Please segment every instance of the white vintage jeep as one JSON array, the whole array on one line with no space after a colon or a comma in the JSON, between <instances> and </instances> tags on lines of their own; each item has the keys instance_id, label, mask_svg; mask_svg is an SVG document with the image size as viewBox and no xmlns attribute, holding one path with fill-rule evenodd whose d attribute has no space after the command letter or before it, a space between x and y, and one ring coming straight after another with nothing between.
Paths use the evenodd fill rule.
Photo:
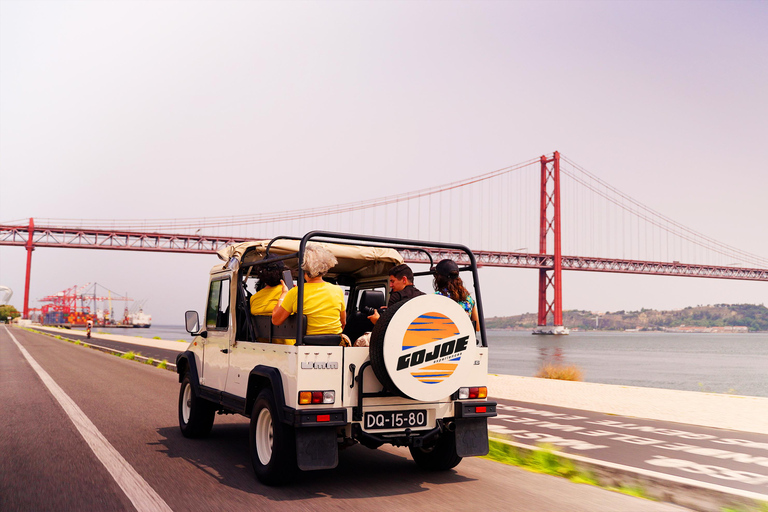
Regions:
<instances>
[{"instance_id":1,"label":"white vintage jeep","mask_svg":"<svg viewBox=\"0 0 768 512\"><path fill-rule=\"evenodd\" d=\"M376 449L384 443L408 447L416 464L429 470L452 469L465 457L488 453L487 417L496 416L496 403L487 401L488 349L486 345L476 263L471 251L463 246L312 231L301 239L284 237L229 246L218 253L225 263L211 269L205 322L201 328L196 311L186 312L187 330L197 336L176 360L180 383L179 423L185 437L204 437L211 431L215 414L235 413L250 417L250 452L255 473L261 482L272 485L289 481L296 471L335 468L339 449L357 443ZM421 254L432 263L432 254L466 255L465 282L473 282L480 323L476 327L461 306L444 296L428 293L383 310L375 327L367 318L366 308L384 306L388 296L388 270L404 261L398 250ZM347 322L344 332L352 341L371 330L370 347L342 347L340 335L306 335L306 319L302 313L304 276L300 269L305 247L310 240L329 249L339 262L324 278L344 288L347 295ZM254 267L280 260L290 269L299 289L298 312L280 326L272 325L270 316L251 316L248 301ZM270 343L274 339L295 339L295 345ZM433 264L429 270L415 275L431 275Z\"/></svg>"}]
</instances>

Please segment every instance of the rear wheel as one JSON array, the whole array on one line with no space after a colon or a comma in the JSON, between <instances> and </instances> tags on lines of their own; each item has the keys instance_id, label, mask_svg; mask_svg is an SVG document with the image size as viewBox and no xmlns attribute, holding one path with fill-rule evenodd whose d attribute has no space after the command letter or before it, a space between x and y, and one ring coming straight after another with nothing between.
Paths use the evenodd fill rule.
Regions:
<instances>
[{"instance_id":1,"label":"rear wheel","mask_svg":"<svg viewBox=\"0 0 768 512\"><path fill-rule=\"evenodd\" d=\"M180 390L179 401L179 423L182 434L186 437L191 438L198 438L207 436L210 432L212 428L216 411L216 405L196 395L190 381L188 373L182 381Z\"/></svg>"},{"instance_id":2,"label":"rear wheel","mask_svg":"<svg viewBox=\"0 0 768 512\"><path fill-rule=\"evenodd\" d=\"M409 447L410 452L416 464L421 468L432 471L442 471L451 469L458 465L462 459L456 452L456 440L455 433L447 431L440 436L435 444L428 448L423 448Z\"/></svg>"},{"instance_id":3,"label":"rear wheel","mask_svg":"<svg viewBox=\"0 0 768 512\"><path fill-rule=\"evenodd\" d=\"M253 406L250 427L250 453L254 470L259 481L268 485L279 485L290 481L296 473L297 469L294 428L279 421L272 391L264 388L259 394Z\"/></svg>"}]
</instances>

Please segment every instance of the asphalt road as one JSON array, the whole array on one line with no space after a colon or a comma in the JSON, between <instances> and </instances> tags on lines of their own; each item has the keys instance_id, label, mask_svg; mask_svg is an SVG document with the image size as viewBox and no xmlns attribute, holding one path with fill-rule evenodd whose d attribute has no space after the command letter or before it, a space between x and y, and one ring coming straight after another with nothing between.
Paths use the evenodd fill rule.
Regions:
<instances>
[{"instance_id":1,"label":"asphalt road","mask_svg":"<svg viewBox=\"0 0 768 512\"><path fill-rule=\"evenodd\" d=\"M135 510L133 503L127 496L136 490L124 482L125 475L136 473L135 488L145 481L147 492L161 500L145 510L166 506L175 511L240 510L385 510L389 512L400 509L555 511L673 511L682 509L668 504L651 502L477 458L465 459L455 470L442 473L424 473L413 464L406 449L384 448L376 451L357 446L341 452L339 467L330 471L303 473L295 484L280 488L263 487L254 478L248 454L248 419L232 416L219 416L209 439L192 441L182 437L177 426L178 380L173 373L14 328L0 327L0 510ZM83 412L76 428L70 416L72 409ZM55 399L51 386L57 387L70 398ZM36 364L51 377L47 384L32 365ZM28 352L33 361L27 360L11 336ZM115 471L114 460L122 460Z\"/></svg>"}]
</instances>

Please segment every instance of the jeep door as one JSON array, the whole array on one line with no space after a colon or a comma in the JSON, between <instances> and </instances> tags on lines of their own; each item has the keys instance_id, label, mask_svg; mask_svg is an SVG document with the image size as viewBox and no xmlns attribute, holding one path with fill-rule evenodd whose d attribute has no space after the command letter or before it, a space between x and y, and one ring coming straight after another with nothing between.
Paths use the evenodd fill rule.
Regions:
<instances>
[{"instance_id":1,"label":"jeep door","mask_svg":"<svg viewBox=\"0 0 768 512\"><path fill-rule=\"evenodd\" d=\"M207 336L203 342L203 366L201 380L201 384L223 392L225 386L229 359L231 320L231 280L228 274L212 276L210 285L206 310L206 326Z\"/></svg>"}]
</instances>

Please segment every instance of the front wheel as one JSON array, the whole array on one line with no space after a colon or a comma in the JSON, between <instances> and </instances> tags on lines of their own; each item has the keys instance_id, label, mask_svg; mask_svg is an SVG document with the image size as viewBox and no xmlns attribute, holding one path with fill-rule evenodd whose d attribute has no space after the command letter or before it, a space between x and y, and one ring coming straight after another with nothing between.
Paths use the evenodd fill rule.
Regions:
<instances>
[{"instance_id":1,"label":"front wheel","mask_svg":"<svg viewBox=\"0 0 768 512\"><path fill-rule=\"evenodd\" d=\"M210 432L212 428L216 411L216 406L212 403L196 395L190 381L188 373L182 381L179 398L179 423L182 434L186 437L191 438L198 438L207 436Z\"/></svg>"},{"instance_id":2,"label":"front wheel","mask_svg":"<svg viewBox=\"0 0 768 512\"><path fill-rule=\"evenodd\" d=\"M283 484L291 480L297 471L297 464L295 442L295 436L293 428L279 421L272 391L264 388L258 395L252 410L250 426L250 453L254 470L258 480L267 485L278 485Z\"/></svg>"},{"instance_id":3,"label":"front wheel","mask_svg":"<svg viewBox=\"0 0 768 512\"><path fill-rule=\"evenodd\" d=\"M455 433L446 431L440 436L435 444L428 448L424 448L408 447L415 463L421 468L432 471L442 471L451 469L458 465L462 459L456 452L456 438Z\"/></svg>"}]
</instances>

